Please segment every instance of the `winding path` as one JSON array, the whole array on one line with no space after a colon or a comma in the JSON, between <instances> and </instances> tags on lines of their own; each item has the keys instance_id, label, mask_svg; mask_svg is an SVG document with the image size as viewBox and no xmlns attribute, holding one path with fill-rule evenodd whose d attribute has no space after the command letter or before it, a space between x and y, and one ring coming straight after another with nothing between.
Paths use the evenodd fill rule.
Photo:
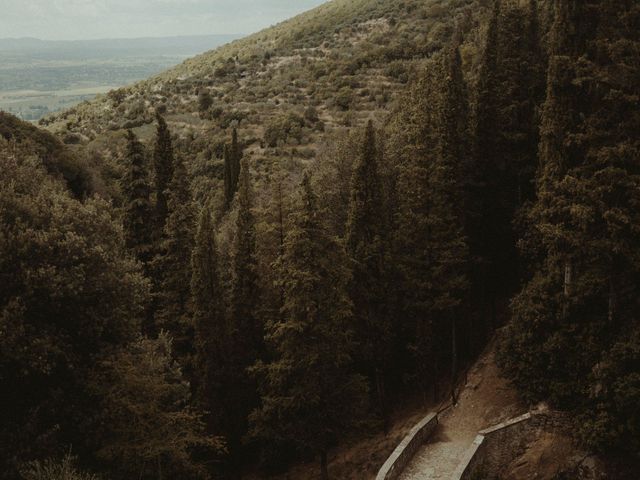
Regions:
<instances>
[{"instance_id":1,"label":"winding path","mask_svg":"<svg viewBox=\"0 0 640 480\"><path fill-rule=\"evenodd\" d=\"M467 383L460 396L458 404L441 415L439 424L432 438L416 455L400 477L400 480L421 480L450 479L461 460L463 455L472 443L478 431L512 417L521 410L516 393L498 373L498 369L495 363L494 349L490 348L480 359L469 374Z\"/></svg>"}]
</instances>

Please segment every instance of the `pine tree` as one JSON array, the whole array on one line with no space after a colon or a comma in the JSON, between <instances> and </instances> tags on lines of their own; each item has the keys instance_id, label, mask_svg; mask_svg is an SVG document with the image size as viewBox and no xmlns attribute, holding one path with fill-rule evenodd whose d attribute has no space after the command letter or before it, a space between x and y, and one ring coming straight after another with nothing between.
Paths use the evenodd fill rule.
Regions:
<instances>
[{"instance_id":1,"label":"pine tree","mask_svg":"<svg viewBox=\"0 0 640 480\"><path fill-rule=\"evenodd\" d=\"M226 407L223 401L225 381L225 369L228 359L229 334L225 316L223 292L221 285L218 261L218 255L212 219L208 208L204 207L200 214L191 263L192 274L191 285L193 308L193 323L195 331L195 343L196 357L194 362L195 370L192 386L199 405L206 413L207 423L210 431L222 431L222 407Z\"/></svg>"},{"instance_id":2,"label":"pine tree","mask_svg":"<svg viewBox=\"0 0 640 480\"><path fill-rule=\"evenodd\" d=\"M388 420L388 409L386 389L386 377L388 373L392 344L393 325L390 316L388 297L389 293L389 269L390 231L388 226L385 199L378 167L379 156L376 144L376 136L373 124L369 121L366 130L360 154L353 173L349 215L347 224L346 245L353 267L353 277L349 290L353 302L356 321L356 335L360 345L360 354L363 358L365 370L371 380L376 397L377 406L386 424Z\"/></svg>"},{"instance_id":3,"label":"pine tree","mask_svg":"<svg viewBox=\"0 0 640 480\"><path fill-rule=\"evenodd\" d=\"M156 227L156 241L161 238L169 210L168 203L168 195L167 191L173 178L174 166L174 155L170 131L163 117L158 114L157 119L158 124L153 159L154 163L155 177L156 209L155 215Z\"/></svg>"},{"instance_id":4,"label":"pine tree","mask_svg":"<svg viewBox=\"0 0 640 480\"><path fill-rule=\"evenodd\" d=\"M168 215L163 234L160 254L155 261L155 270L159 275L160 282L156 292L158 299L158 309L155 317L156 327L169 331L174 339L175 349L178 356L183 357L191 352L193 331L191 320L191 294L190 287L192 275L191 268L191 258L194 242L195 216L187 171L182 157L178 156L175 160L173 178L167 190L168 200Z\"/></svg>"},{"instance_id":5,"label":"pine tree","mask_svg":"<svg viewBox=\"0 0 640 480\"><path fill-rule=\"evenodd\" d=\"M123 189L126 196L126 202L123 221L125 233L126 245L143 264L151 260L153 235L153 226L151 221L153 217L153 207L150 200L151 190L144 148L132 131L128 129L127 136L127 147L126 154L127 170L123 182Z\"/></svg>"},{"instance_id":6,"label":"pine tree","mask_svg":"<svg viewBox=\"0 0 640 480\"><path fill-rule=\"evenodd\" d=\"M328 479L327 452L355 423L362 413L366 397L366 383L362 377L352 372L353 337L350 329L352 309L347 292L349 273L344 249L328 235L319 218L315 196L311 189L309 179L306 175L302 185L301 204L286 237L282 268L285 299L283 318L272 321L268 328L268 339L278 357L271 363L258 363L253 370L259 379L262 404L252 415L253 435L268 441L285 439L320 455L321 478Z\"/></svg>"}]
</instances>

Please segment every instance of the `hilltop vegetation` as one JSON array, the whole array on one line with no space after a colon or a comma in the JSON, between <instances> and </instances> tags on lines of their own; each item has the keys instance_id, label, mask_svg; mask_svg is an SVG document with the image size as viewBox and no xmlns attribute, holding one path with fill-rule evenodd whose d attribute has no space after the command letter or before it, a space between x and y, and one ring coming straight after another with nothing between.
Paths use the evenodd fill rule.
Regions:
<instances>
[{"instance_id":1,"label":"hilltop vegetation","mask_svg":"<svg viewBox=\"0 0 640 480\"><path fill-rule=\"evenodd\" d=\"M409 80L418 62L444 47L452 35L455 17L468 21L467 30L474 30L483 9L477 1L340 1L332 2L277 26L194 58L177 67L149 80L113 92L95 101L43 120L41 124L63 137L70 133L81 137L84 142L100 142L101 137L111 137L122 128L134 128L136 133L147 141L151 136L155 112L163 113L176 135L188 142L196 142L194 153L205 152L211 159L221 159L222 153L219 146L229 135L230 127L237 127L246 147L269 161L284 154L296 161L304 162L314 155L323 131L361 125L369 118L389 108L393 99ZM471 64L476 60L477 42L469 41L466 48L465 60Z\"/></svg>"}]
</instances>

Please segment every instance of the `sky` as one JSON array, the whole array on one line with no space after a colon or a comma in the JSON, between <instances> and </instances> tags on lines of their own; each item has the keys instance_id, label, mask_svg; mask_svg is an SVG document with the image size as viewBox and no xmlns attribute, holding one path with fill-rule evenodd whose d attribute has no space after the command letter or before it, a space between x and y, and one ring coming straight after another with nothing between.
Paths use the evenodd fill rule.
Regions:
<instances>
[{"instance_id":1,"label":"sky","mask_svg":"<svg viewBox=\"0 0 640 480\"><path fill-rule=\"evenodd\" d=\"M325 2L327 0L0 0L0 38L34 37L46 40L74 40L116 38L158 37L186 35L233 34L249 34L291 17Z\"/></svg>"}]
</instances>

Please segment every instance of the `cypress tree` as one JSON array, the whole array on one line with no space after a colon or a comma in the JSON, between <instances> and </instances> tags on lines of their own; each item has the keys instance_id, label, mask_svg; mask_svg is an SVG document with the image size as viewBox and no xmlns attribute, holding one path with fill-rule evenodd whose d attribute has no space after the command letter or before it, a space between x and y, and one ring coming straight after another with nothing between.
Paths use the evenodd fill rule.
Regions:
<instances>
[{"instance_id":1,"label":"cypress tree","mask_svg":"<svg viewBox=\"0 0 640 480\"><path fill-rule=\"evenodd\" d=\"M163 234L161 252L155 261L156 270L159 274L159 285L156 292L158 309L155 317L156 327L169 331L173 336L176 353L183 357L191 353L193 330L191 320L191 294L190 287L192 275L191 268L191 258L194 242L195 217L188 176L183 158L179 155L175 160L173 178L167 191L168 197L168 215Z\"/></svg>"},{"instance_id":2,"label":"cypress tree","mask_svg":"<svg viewBox=\"0 0 640 480\"><path fill-rule=\"evenodd\" d=\"M481 173L474 203L480 205L479 215L468 231L472 253L476 261L473 283L484 286L479 297L488 327L497 326L499 311L518 283L520 272L519 257L516 247L517 234L514 227L514 219L519 216L522 207L534 198L534 176L538 164L537 155L538 129L536 112L543 99L544 89L544 77L537 22L537 5L532 1L526 9L514 0L495 1L487 36L478 85L475 132L475 169Z\"/></svg>"},{"instance_id":3,"label":"cypress tree","mask_svg":"<svg viewBox=\"0 0 640 480\"><path fill-rule=\"evenodd\" d=\"M169 210L167 189L169 188L173 176L174 166L174 155L170 131L163 117L158 113L157 118L158 124L153 158L155 174L156 212L156 240L160 239L163 231Z\"/></svg>"},{"instance_id":4,"label":"cypress tree","mask_svg":"<svg viewBox=\"0 0 640 480\"><path fill-rule=\"evenodd\" d=\"M153 207L150 200L151 192L151 186L149 180L148 168L144 148L132 131L128 129L126 156L127 171L123 180L123 188L126 198L123 221L127 248L132 251L141 262L145 263L150 260L152 252L153 230L151 220L153 216Z\"/></svg>"},{"instance_id":5,"label":"cypress tree","mask_svg":"<svg viewBox=\"0 0 640 480\"><path fill-rule=\"evenodd\" d=\"M221 286L218 259L218 255L212 218L208 209L205 207L201 210L191 262L192 277L191 286L193 309L193 323L195 331L195 342L196 357L194 362L195 368L192 385L196 397L200 406L207 414L207 423L210 431L222 431L223 407L229 406L224 403L225 369L228 359L229 334L225 317L223 291Z\"/></svg>"},{"instance_id":6,"label":"cypress tree","mask_svg":"<svg viewBox=\"0 0 640 480\"><path fill-rule=\"evenodd\" d=\"M232 139L231 144L225 144L224 149L224 176L225 202L226 208L229 208L238 189L240 173L241 169L242 151L239 145L237 131L234 127L232 134Z\"/></svg>"},{"instance_id":7,"label":"cypress tree","mask_svg":"<svg viewBox=\"0 0 640 480\"><path fill-rule=\"evenodd\" d=\"M229 325L231 342L231 359L235 382L230 387L235 412L230 415L231 430L229 434L231 447L237 453L242 437L247 433L247 415L256 406L258 398L255 383L247 374L247 369L264 355L264 329L259 315L261 296L257 270L256 247L256 225L253 209L253 196L248 159L242 162L237 200L238 208L236 226L236 234L233 255L233 269Z\"/></svg>"},{"instance_id":8,"label":"cypress tree","mask_svg":"<svg viewBox=\"0 0 640 480\"><path fill-rule=\"evenodd\" d=\"M235 333L240 336L244 354L255 359L261 350L262 338L262 330L257 315L259 304L259 285L256 267L256 228L253 210L253 191L250 177L249 164L246 160L242 163L238 196L238 215L236 223L236 236L234 250L234 272L232 290L231 314L233 319L232 326Z\"/></svg>"},{"instance_id":9,"label":"cypress tree","mask_svg":"<svg viewBox=\"0 0 640 480\"><path fill-rule=\"evenodd\" d=\"M403 278L403 317L407 323L409 346L414 367L413 371L424 392L440 376L443 362L448 362L450 352L438 338L449 338L453 315L457 315L467 284L466 265L468 261L468 252L462 219L460 215L459 200L462 196L459 166L453 163L448 141L442 127L452 109L446 105L441 79L447 76L446 63L441 55L431 60L425 72L404 99L393 140L396 156L401 168L398 184L400 200L396 245L396 250Z\"/></svg>"},{"instance_id":10,"label":"cypress tree","mask_svg":"<svg viewBox=\"0 0 640 480\"><path fill-rule=\"evenodd\" d=\"M640 428L636 377L638 344L637 289L640 267L636 254L640 221L637 205L640 200L639 132L640 120L636 101L640 93L640 69L637 58L640 36L637 30L625 27L640 20L640 11L629 2L558 0L556 7L548 74L547 98L542 120L537 200L529 212L528 250L536 257L536 272L513 303L514 316L501 349L501 361L507 373L531 399L549 399L552 404L584 413L581 432L591 447L634 449L633 432Z\"/></svg>"},{"instance_id":11,"label":"cypress tree","mask_svg":"<svg viewBox=\"0 0 640 480\"><path fill-rule=\"evenodd\" d=\"M460 231L464 236L465 247L459 252L465 257L458 259L465 272L469 266L467 243L477 213L472 195L475 182L469 143L470 126L469 122L470 112L467 89L462 68L462 60L460 54L460 46L462 42L462 33L458 30L443 60L446 74L441 111L439 151L440 161L443 167L448 170L449 179L447 185L449 200L453 206L458 225L462 227ZM451 343L451 392L453 404L457 402L455 389L457 376L459 349L458 317L461 313L456 309L449 314ZM475 340L472 319L467 326L469 333L468 344L473 345ZM473 319L473 312L465 312L468 318Z\"/></svg>"},{"instance_id":12,"label":"cypress tree","mask_svg":"<svg viewBox=\"0 0 640 480\"><path fill-rule=\"evenodd\" d=\"M230 148L231 161L232 181L233 189L234 193L237 191L241 168L242 155L242 151L238 141L238 136L237 129L234 128L232 132L232 140Z\"/></svg>"},{"instance_id":13,"label":"cypress tree","mask_svg":"<svg viewBox=\"0 0 640 480\"><path fill-rule=\"evenodd\" d=\"M478 294L480 305L479 309L483 314L482 321L486 324L495 324L495 315L498 278L492 278L499 274L493 268L498 251L502 251L502 246L494 245L505 236L495 230L500 226L504 226L504 220L500 216L497 194L498 174L496 169L497 147L496 135L500 128L497 109L498 103L498 81L497 77L499 46L499 21L501 13L501 1L495 0L487 32L478 81L477 101L475 114L474 139L475 169L478 173L475 199L479 211L469 231L471 240L470 244L475 263L474 282L481 289Z\"/></svg>"},{"instance_id":14,"label":"cypress tree","mask_svg":"<svg viewBox=\"0 0 640 480\"><path fill-rule=\"evenodd\" d=\"M365 379L351 371L353 341L351 329L352 306L347 293L349 274L344 248L328 235L319 218L315 196L311 189L309 178L305 176L302 186L301 202L285 241L285 252L282 260L283 284L285 295L283 318L270 322L267 337L275 352L277 358L269 363L258 363L253 370L259 379L262 404L252 415L253 435L265 440L284 439L320 455L321 479L328 479L327 457L329 448L351 428L362 414L367 394Z\"/></svg>"},{"instance_id":15,"label":"cypress tree","mask_svg":"<svg viewBox=\"0 0 640 480\"><path fill-rule=\"evenodd\" d=\"M347 228L346 240L347 250L353 265L353 278L349 289L354 306L354 312L356 320L356 333L367 374L373 383L377 406L386 424L388 420L388 410L386 388L386 377L389 367L393 331L388 302L389 288L388 268L390 244L390 237L382 184L378 169L379 156L376 144L376 136L373 124L369 121L366 129L361 151L353 172L350 207Z\"/></svg>"},{"instance_id":16,"label":"cypress tree","mask_svg":"<svg viewBox=\"0 0 640 480\"><path fill-rule=\"evenodd\" d=\"M235 192L233 184L233 170L231 157L229 145L225 144L224 147L224 152L223 156L224 160L224 184L225 204L225 208L229 208L233 199Z\"/></svg>"}]
</instances>

